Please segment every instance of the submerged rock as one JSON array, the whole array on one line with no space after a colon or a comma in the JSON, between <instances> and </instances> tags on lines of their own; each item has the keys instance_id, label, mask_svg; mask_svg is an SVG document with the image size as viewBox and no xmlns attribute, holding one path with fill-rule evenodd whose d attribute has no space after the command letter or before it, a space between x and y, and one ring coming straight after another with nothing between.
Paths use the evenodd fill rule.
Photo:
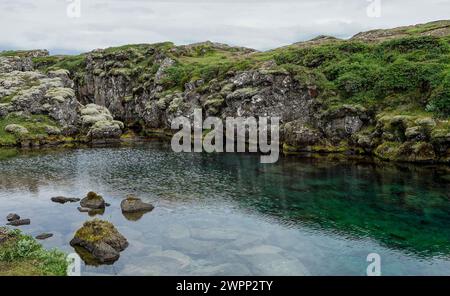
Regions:
<instances>
[{"instance_id":1,"label":"submerged rock","mask_svg":"<svg viewBox=\"0 0 450 296\"><path fill-rule=\"evenodd\" d=\"M94 192L89 192L86 197L81 200L80 204L83 208L96 209L104 209L105 207L105 202L102 196L99 195Z\"/></svg>"},{"instance_id":2,"label":"submerged rock","mask_svg":"<svg viewBox=\"0 0 450 296\"><path fill-rule=\"evenodd\" d=\"M58 197L53 197L52 196L51 201L58 203L64 204L68 202L71 203L80 201L80 199L78 198L72 198L60 196L56 196Z\"/></svg>"},{"instance_id":3,"label":"submerged rock","mask_svg":"<svg viewBox=\"0 0 450 296\"><path fill-rule=\"evenodd\" d=\"M82 247L91 255L101 263L110 263L119 259L121 251L125 250L128 246L128 240L121 234L117 230L110 222L94 219L94 220L85 222L82 228L79 229L75 234L74 238L70 241L70 245L74 247Z\"/></svg>"},{"instance_id":4,"label":"submerged rock","mask_svg":"<svg viewBox=\"0 0 450 296\"><path fill-rule=\"evenodd\" d=\"M31 221L30 219L20 219L12 221L8 223L7 224L7 225L16 226L28 225L32 222Z\"/></svg>"},{"instance_id":5,"label":"submerged rock","mask_svg":"<svg viewBox=\"0 0 450 296\"><path fill-rule=\"evenodd\" d=\"M54 234L48 233L44 233L37 235L35 238L39 240L43 240L47 239L54 236L52 235Z\"/></svg>"},{"instance_id":6,"label":"submerged rock","mask_svg":"<svg viewBox=\"0 0 450 296\"><path fill-rule=\"evenodd\" d=\"M12 222L10 221L15 221L20 219L20 216L15 213L12 213L7 216L7 221Z\"/></svg>"}]
</instances>

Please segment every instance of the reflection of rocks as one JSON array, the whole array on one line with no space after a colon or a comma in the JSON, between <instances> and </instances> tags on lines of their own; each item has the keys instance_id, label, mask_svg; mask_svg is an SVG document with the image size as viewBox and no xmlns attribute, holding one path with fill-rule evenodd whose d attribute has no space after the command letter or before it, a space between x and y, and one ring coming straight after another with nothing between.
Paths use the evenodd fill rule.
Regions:
<instances>
[{"instance_id":1,"label":"reflection of rocks","mask_svg":"<svg viewBox=\"0 0 450 296\"><path fill-rule=\"evenodd\" d=\"M125 212L122 213L125 218L130 221L137 221L141 219L145 213L147 213L148 212L144 212L140 211L142 212L125 213Z\"/></svg>"},{"instance_id":2,"label":"reflection of rocks","mask_svg":"<svg viewBox=\"0 0 450 296\"><path fill-rule=\"evenodd\" d=\"M7 216L7 221L11 222L17 220L21 219L20 218L20 216L14 213L12 213Z\"/></svg>"},{"instance_id":3,"label":"reflection of rocks","mask_svg":"<svg viewBox=\"0 0 450 296\"><path fill-rule=\"evenodd\" d=\"M128 243L125 237L117 231L115 227L109 222L95 219L84 223L83 227L78 230L70 243L72 247L78 246L83 248L89 252L93 257L101 263L114 262L119 259L121 251L128 247ZM78 254L82 256L86 254Z\"/></svg>"},{"instance_id":4,"label":"reflection of rocks","mask_svg":"<svg viewBox=\"0 0 450 296\"><path fill-rule=\"evenodd\" d=\"M102 196L99 195L94 192L89 192L86 197L81 200L80 205L85 208L96 209L100 209L105 208L105 202Z\"/></svg>"},{"instance_id":5,"label":"reflection of rocks","mask_svg":"<svg viewBox=\"0 0 450 296\"><path fill-rule=\"evenodd\" d=\"M146 213L153 210L154 209L153 205L148 203L142 202L142 200L133 195L128 195L121 203L121 208L122 212L126 219L133 221L137 221L138 220Z\"/></svg>"},{"instance_id":6,"label":"reflection of rocks","mask_svg":"<svg viewBox=\"0 0 450 296\"><path fill-rule=\"evenodd\" d=\"M86 213L90 211L90 209L89 208L79 207L77 208L79 212Z\"/></svg>"},{"instance_id":7,"label":"reflection of rocks","mask_svg":"<svg viewBox=\"0 0 450 296\"><path fill-rule=\"evenodd\" d=\"M30 219L17 219L19 220L14 220L6 224L12 226L17 226L28 225L32 222L31 221Z\"/></svg>"},{"instance_id":8,"label":"reflection of rocks","mask_svg":"<svg viewBox=\"0 0 450 296\"><path fill-rule=\"evenodd\" d=\"M39 240L43 240L53 237L53 234L49 233L43 233L41 234L36 236L35 238Z\"/></svg>"},{"instance_id":9,"label":"reflection of rocks","mask_svg":"<svg viewBox=\"0 0 450 296\"><path fill-rule=\"evenodd\" d=\"M103 215L105 212L105 208L100 208L102 209L92 209L88 211L88 215L91 217L95 217L97 215Z\"/></svg>"},{"instance_id":10,"label":"reflection of rocks","mask_svg":"<svg viewBox=\"0 0 450 296\"><path fill-rule=\"evenodd\" d=\"M60 196L56 196L58 197L52 197L51 200L52 201L56 203L59 203L64 204L69 202L70 203L78 202L81 200L78 198L72 198Z\"/></svg>"},{"instance_id":11,"label":"reflection of rocks","mask_svg":"<svg viewBox=\"0 0 450 296\"><path fill-rule=\"evenodd\" d=\"M89 213L87 214L91 217L93 217L97 215L103 215L105 211L105 208L96 209L92 209L83 207L77 207L78 211L82 213Z\"/></svg>"}]
</instances>

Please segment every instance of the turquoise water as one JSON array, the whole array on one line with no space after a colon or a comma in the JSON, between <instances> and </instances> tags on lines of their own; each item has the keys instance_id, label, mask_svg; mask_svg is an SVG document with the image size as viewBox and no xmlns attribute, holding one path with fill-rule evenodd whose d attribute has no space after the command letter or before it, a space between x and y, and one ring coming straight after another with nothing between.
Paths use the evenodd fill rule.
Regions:
<instances>
[{"instance_id":1,"label":"turquoise water","mask_svg":"<svg viewBox=\"0 0 450 296\"><path fill-rule=\"evenodd\" d=\"M9 212L15 212L32 221L31 225L20 227L24 232L34 235L49 231L55 236L42 242L47 247L56 247L68 252L74 252L69 242L76 230L91 216L77 211L77 204L60 205L51 202L50 198L57 195L82 197L91 190L103 195L111 205L100 218L111 221L128 240L130 245L113 265L94 266L83 264L82 274L91 275L365 275L367 266L366 258L369 253L378 253L381 257L381 270L383 275L450 275L450 167L399 165L366 161L332 160L283 156L276 164L260 164L258 154L229 154L173 153L167 145L155 142L133 147L97 148L28 152L0 151L0 219L4 219ZM124 217L120 210L120 201L130 192L154 204L155 210L140 217Z\"/></svg>"}]
</instances>

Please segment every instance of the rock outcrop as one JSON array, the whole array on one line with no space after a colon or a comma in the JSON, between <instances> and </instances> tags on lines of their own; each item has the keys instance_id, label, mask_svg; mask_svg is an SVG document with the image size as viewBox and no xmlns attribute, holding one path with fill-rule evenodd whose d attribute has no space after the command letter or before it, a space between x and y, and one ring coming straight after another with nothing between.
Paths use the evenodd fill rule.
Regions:
<instances>
[{"instance_id":1,"label":"rock outcrop","mask_svg":"<svg viewBox=\"0 0 450 296\"><path fill-rule=\"evenodd\" d=\"M280 117L281 139L285 152L331 152L373 155L387 160L431 162L450 162L449 138L450 132L449 113L450 77L446 73L448 49L449 20L419 25L360 33L348 41L325 36L263 53L250 49L209 42L180 46L168 43L133 45L97 50L74 57L50 57L41 51L0 53L0 119L9 117L20 118L42 115L52 120L35 129L31 123L27 124L8 119L8 123L20 126L9 126L8 132L19 140L14 142L10 139L3 144L19 144L22 138L30 138L34 141L42 136L64 142L69 138L78 142L103 143L120 139L124 131L130 130L143 136L165 135L170 132L172 120L180 115L192 120L194 109L201 108L204 116L231 117L263 116ZM409 58L412 53L420 56L420 63ZM420 72L424 75L409 75Z\"/></svg>"}]
</instances>

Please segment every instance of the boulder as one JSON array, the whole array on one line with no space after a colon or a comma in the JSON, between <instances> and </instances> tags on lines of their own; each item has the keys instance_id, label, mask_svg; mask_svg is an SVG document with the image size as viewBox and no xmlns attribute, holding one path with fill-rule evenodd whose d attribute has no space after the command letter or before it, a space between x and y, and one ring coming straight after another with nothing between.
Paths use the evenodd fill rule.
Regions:
<instances>
[{"instance_id":1,"label":"boulder","mask_svg":"<svg viewBox=\"0 0 450 296\"><path fill-rule=\"evenodd\" d=\"M101 263L109 263L114 262L119 259L121 251L125 250L128 246L128 240L121 234L117 230L110 222L94 219L94 220L85 222L83 226L75 234L74 238L70 241L70 245L74 247L81 247L84 249L97 260Z\"/></svg>"},{"instance_id":2,"label":"boulder","mask_svg":"<svg viewBox=\"0 0 450 296\"><path fill-rule=\"evenodd\" d=\"M128 195L121 203L121 208L123 213L128 213L145 212L152 211L154 208L153 204L142 202L142 200L133 195Z\"/></svg>"},{"instance_id":3,"label":"boulder","mask_svg":"<svg viewBox=\"0 0 450 296\"><path fill-rule=\"evenodd\" d=\"M108 109L102 106L97 105L93 104L89 104L81 108L80 112L81 116L81 124L84 129L87 129L87 136L92 139L99 139L120 138L124 125L121 121L114 120L111 114Z\"/></svg>"},{"instance_id":4,"label":"boulder","mask_svg":"<svg viewBox=\"0 0 450 296\"><path fill-rule=\"evenodd\" d=\"M102 196L99 195L94 192L89 192L85 198L84 198L80 201L80 205L84 208L95 209L104 209L105 207L105 202Z\"/></svg>"},{"instance_id":5,"label":"boulder","mask_svg":"<svg viewBox=\"0 0 450 296\"><path fill-rule=\"evenodd\" d=\"M123 123L119 121L98 121L90 128L88 133L87 136L93 139L99 139L118 138L122 135Z\"/></svg>"}]
</instances>

